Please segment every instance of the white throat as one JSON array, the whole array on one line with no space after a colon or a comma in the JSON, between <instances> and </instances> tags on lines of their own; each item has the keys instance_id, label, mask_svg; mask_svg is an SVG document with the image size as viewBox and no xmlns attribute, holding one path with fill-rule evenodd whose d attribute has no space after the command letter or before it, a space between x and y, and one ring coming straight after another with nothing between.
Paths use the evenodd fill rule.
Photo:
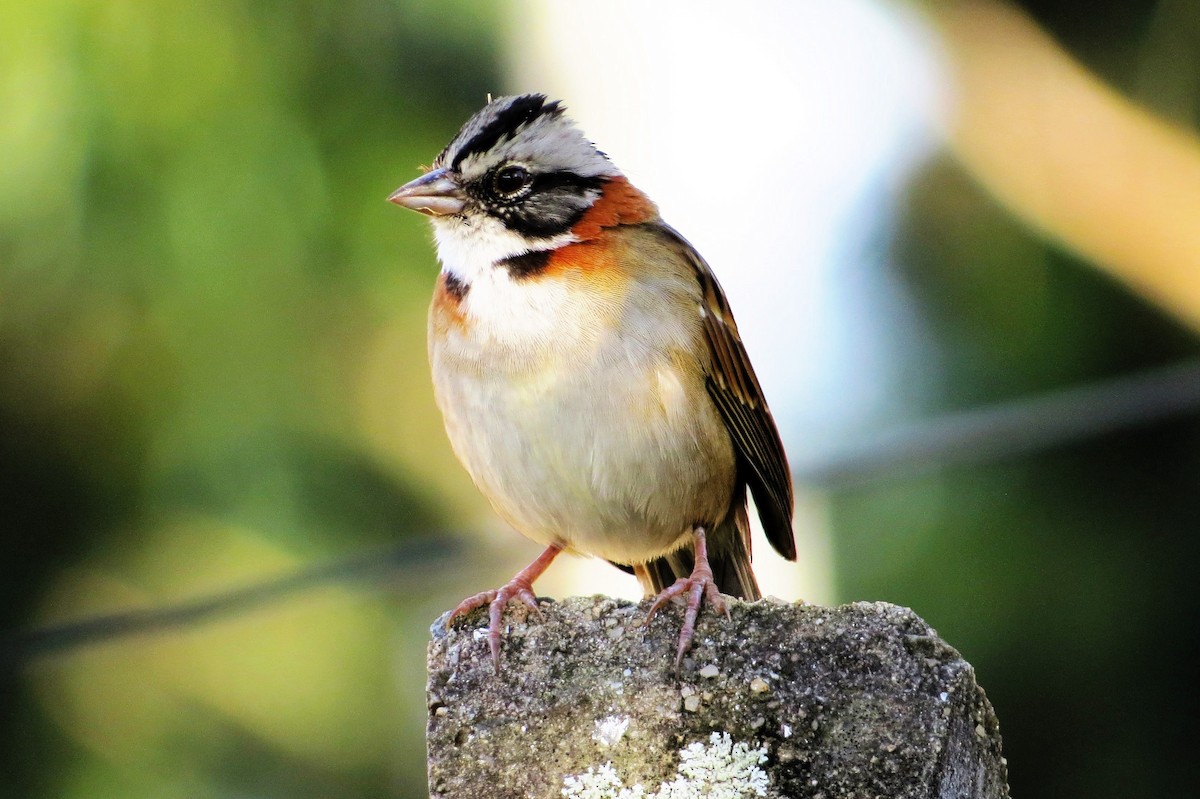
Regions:
<instances>
[{"instance_id":1,"label":"white throat","mask_svg":"<svg viewBox=\"0 0 1200 799\"><path fill-rule=\"evenodd\" d=\"M499 220L480 214L469 218L449 217L434 219L434 230L439 260L443 271L469 286L481 279L489 278L492 272L502 267L495 266L501 260L531 251L551 250L579 240L570 232L533 242L509 229Z\"/></svg>"}]
</instances>

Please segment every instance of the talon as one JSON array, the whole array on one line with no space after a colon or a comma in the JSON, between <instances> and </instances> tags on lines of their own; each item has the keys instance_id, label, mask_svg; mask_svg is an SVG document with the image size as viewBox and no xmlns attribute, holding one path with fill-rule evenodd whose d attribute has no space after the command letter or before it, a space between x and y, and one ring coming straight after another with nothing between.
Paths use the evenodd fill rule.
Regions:
<instances>
[{"instance_id":1,"label":"talon","mask_svg":"<svg viewBox=\"0 0 1200 799\"><path fill-rule=\"evenodd\" d=\"M540 608L535 594L533 594L531 590L523 590L518 594L518 598L522 600L524 604L536 613L540 615Z\"/></svg>"},{"instance_id":2,"label":"talon","mask_svg":"<svg viewBox=\"0 0 1200 799\"><path fill-rule=\"evenodd\" d=\"M690 646L694 635L696 622L702 602L706 599L709 605L727 618L731 618L728 606L715 584L714 576L708 562L704 527L698 527L694 530L695 544L695 561L691 576L681 578L658 594L647 613L643 625L648 624L655 613L671 600L686 595L687 600L683 624L681 628L675 663L676 673L680 668L683 656Z\"/></svg>"},{"instance_id":3,"label":"talon","mask_svg":"<svg viewBox=\"0 0 1200 799\"><path fill-rule=\"evenodd\" d=\"M500 675L500 657L503 611L511 600L517 599L540 615L536 597L532 590L532 582L542 574L562 548L553 544L528 566L507 583L499 588L485 591L463 600L451 613L447 623L486 604L489 609L488 644L496 675Z\"/></svg>"},{"instance_id":4,"label":"talon","mask_svg":"<svg viewBox=\"0 0 1200 799\"><path fill-rule=\"evenodd\" d=\"M447 624L451 623L457 618L468 614L474 610L485 605L489 605L495 599L499 592L498 589L492 589L472 596L465 599L451 611Z\"/></svg>"}]
</instances>

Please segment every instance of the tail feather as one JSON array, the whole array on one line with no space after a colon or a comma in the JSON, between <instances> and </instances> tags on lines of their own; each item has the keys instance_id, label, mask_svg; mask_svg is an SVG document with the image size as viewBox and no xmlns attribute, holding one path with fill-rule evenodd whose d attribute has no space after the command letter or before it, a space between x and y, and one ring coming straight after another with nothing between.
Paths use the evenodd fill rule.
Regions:
<instances>
[{"instance_id":1,"label":"tail feather","mask_svg":"<svg viewBox=\"0 0 1200 799\"><path fill-rule=\"evenodd\" d=\"M736 505L728 520L717 528L709 538L709 560L718 589L725 594L752 601L760 599L762 595L751 567L750 528L747 508L744 500Z\"/></svg>"}]
</instances>

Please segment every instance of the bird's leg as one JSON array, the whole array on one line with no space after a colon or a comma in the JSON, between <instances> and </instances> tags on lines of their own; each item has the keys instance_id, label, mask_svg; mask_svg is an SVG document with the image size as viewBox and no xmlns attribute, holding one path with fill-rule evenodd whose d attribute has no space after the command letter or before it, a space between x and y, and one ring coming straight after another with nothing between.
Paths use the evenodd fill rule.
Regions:
<instances>
[{"instance_id":1,"label":"bird's leg","mask_svg":"<svg viewBox=\"0 0 1200 799\"><path fill-rule=\"evenodd\" d=\"M703 598L716 611L730 617L728 608L716 585L707 555L706 533L704 527L697 525L693 531L695 546L694 567L689 577L681 578L658 594L646 615L646 623L667 601L686 594L687 602L684 620L680 635L675 666L678 671L684 653L690 645L695 631L695 624Z\"/></svg>"},{"instance_id":2,"label":"bird's leg","mask_svg":"<svg viewBox=\"0 0 1200 799\"><path fill-rule=\"evenodd\" d=\"M499 588L481 592L462 601L451 613L447 623L459 616L485 605L489 605L489 627L488 638L490 650L496 673L500 674L500 647L502 614L505 607L511 599L519 599L536 612L539 611L536 598L532 590L532 582L540 577L554 559L562 550L561 546L551 545L531 563L519 572L507 583Z\"/></svg>"}]
</instances>

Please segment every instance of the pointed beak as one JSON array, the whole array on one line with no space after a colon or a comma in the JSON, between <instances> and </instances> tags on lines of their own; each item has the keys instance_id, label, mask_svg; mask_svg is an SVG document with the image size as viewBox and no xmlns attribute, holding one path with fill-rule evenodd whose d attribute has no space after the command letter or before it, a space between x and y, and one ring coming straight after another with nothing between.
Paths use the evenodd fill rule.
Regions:
<instances>
[{"instance_id":1,"label":"pointed beak","mask_svg":"<svg viewBox=\"0 0 1200 799\"><path fill-rule=\"evenodd\" d=\"M433 170L399 188L388 197L388 201L430 216L446 216L461 213L465 205L466 197L461 187L453 178L447 168Z\"/></svg>"}]
</instances>

